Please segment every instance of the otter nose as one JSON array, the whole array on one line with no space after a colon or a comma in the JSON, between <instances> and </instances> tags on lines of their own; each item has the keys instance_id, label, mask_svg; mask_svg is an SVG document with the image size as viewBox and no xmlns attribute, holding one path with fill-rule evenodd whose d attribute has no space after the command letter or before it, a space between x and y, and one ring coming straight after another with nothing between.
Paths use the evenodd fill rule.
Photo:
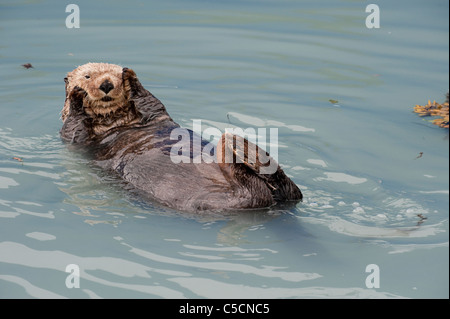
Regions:
<instances>
[{"instance_id":1,"label":"otter nose","mask_svg":"<svg viewBox=\"0 0 450 319\"><path fill-rule=\"evenodd\" d=\"M107 95L113 88L114 90L114 85L110 82L107 80L106 80L100 85L99 89L106 93Z\"/></svg>"}]
</instances>

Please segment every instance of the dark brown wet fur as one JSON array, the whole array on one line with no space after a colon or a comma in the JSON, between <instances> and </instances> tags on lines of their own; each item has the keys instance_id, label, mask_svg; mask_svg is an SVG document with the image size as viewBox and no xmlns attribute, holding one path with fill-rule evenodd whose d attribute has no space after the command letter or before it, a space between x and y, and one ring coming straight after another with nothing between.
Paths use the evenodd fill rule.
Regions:
<instances>
[{"instance_id":1,"label":"dark brown wet fur","mask_svg":"<svg viewBox=\"0 0 450 319\"><path fill-rule=\"evenodd\" d=\"M302 193L277 164L275 174L260 174L258 165L263 165L258 161L254 164L247 163L246 158L229 164L219 160L219 163L172 163L170 156L172 146L180 141L169 139L172 130L180 127L171 118L162 103L141 85L132 69L123 68L122 77L124 93L128 96L123 106L107 115L112 126L104 132L104 127L97 128L105 120L86 112L85 102L87 92L73 83L65 86L71 90L66 90L66 98L64 123L60 133L63 140L89 153L96 164L104 169L114 171L146 198L159 202L169 207L184 211L251 209L269 207L278 203L297 202L302 199ZM184 146L191 150L190 154L192 159L194 147L192 143L194 133L188 129L191 138L189 144ZM218 147L223 155L228 145L225 141L225 133ZM256 151L273 161L265 151L256 146ZM208 145L208 141L201 141L202 146Z\"/></svg>"}]
</instances>

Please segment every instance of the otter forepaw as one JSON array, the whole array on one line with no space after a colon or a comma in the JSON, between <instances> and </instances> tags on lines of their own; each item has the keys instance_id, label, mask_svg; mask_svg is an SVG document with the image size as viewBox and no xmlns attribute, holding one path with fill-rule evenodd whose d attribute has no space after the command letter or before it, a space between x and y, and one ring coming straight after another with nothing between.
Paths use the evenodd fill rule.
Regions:
<instances>
[{"instance_id":1,"label":"otter forepaw","mask_svg":"<svg viewBox=\"0 0 450 319\"><path fill-rule=\"evenodd\" d=\"M83 109L83 98L85 97L86 93L84 90L77 86L72 89L69 95L70 103L70 112L75 112L73 113L78 114L82 113Z\"/></svg>"},{"instance_id":2,"label":"otter forepaw","mask_svg":"<svg viewBox=\"0 0 450 319\"><path fill-rule=\"evenodd\" d=\"M122 77L125 87L126 90L129 91L130 97L132 99L136 97L138 97L148 95L148 90L147 92L139 81L135 72L132 69L125 67L122 70Z\"/></svg>"}]
</instances>

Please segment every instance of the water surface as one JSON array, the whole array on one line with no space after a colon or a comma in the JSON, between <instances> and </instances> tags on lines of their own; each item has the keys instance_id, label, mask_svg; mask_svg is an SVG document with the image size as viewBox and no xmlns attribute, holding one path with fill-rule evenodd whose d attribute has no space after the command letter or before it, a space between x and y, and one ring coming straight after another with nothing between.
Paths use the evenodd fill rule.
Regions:
<instances>
[{"instance_id":1,"label":"water surface","mask_svg":"<svg viewBox=\"0 0 450 319\"><path fill-rule=\"evenodd\" d=\"M64 1L4 1L0 6L0 261L0 298L449 298L448 275L449 147L448 132L411 112L414 106L432 100L442 101L449 86L448 1L377 1L381 11L381 29L369 29L365 27L366 1L205 1L77 1L81 14L80 29L67 29ZM174 120L190 129L194 119L201 119L204 127L278 128L278 161L306 195L304 201L293 208L222 215L211 213L185 214L140 201L120 186L120 182L67 149L59 139L60 111L64 102L64 75L85 62L111 62L134 69L145 87L163 101ZM80 267L80 289L67 289L65 268L71 263ZM365 269L371 263L380 268L380 288L367 289ZM23 63L31 63L35 68L23 69Z\"/></svg>"}]
</instances>

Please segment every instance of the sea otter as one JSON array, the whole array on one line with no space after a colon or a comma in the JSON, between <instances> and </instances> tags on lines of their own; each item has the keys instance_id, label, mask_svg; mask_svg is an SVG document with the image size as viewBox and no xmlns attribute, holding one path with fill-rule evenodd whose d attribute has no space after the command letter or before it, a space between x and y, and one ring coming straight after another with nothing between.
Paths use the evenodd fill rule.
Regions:
<instances>
[{"instance_id":1,"label":"sea otter","mask_svg":"<svg viewBox=\"0 0 450 319\"><path fill-rule=\"evenodd\" d=\"M60 132L62 140L86 151L92 158L95 164L103 168L114 172L121 177L144 197L180 211L198 211L211 210L215 211L266 208L282 202L299 202L302 198L302 193L293 181L287 177L281 168L269 154L254 144L239 136L224 133L216 148L205 148L209 143L190 130L186 130L191 139L183 145L189 149L188 155L191 159L196 156L192 140L200 138L201 152L208 152L208 156L214 156L216 160L208 162L189 161L175 162L172 157L174 145L180 146L180 141L171 139L171 131L181 128L168 114L164 105L154 96L142 86L133 70L112 64L102 63L87 63L68 73L65 79L66 87L66 97L62 113L63 126ZM275 167L268 173L263 169L269 166Z\"/></svg>"}]
</instances>

